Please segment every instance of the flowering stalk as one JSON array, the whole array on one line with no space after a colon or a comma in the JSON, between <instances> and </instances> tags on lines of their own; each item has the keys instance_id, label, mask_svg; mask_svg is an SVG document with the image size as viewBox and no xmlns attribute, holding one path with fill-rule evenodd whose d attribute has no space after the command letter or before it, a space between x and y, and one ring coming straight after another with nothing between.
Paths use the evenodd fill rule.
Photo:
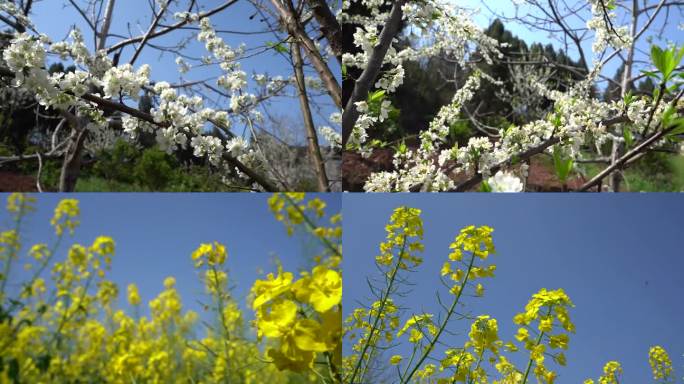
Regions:
<instances>
[{"instance_id":1,"label":"flowering stalk","mask_svg":"<svg viewBox=\"0 0 684 384\"><path fill-rule=\"evenodd\" d=\"M522 384L526 384L528 376L530 372L534 359L530 358L529 360L523 377ZM538 346L540 345L542 341L545 334L545 332L541 331L537 338L535 343L534 344L533 350ZM551 314L553 306L550 306L546 315L547 317Z\"/></svg>"},{"instance_id":2,"label":"flowering stalk","mask_svg":"<svg viewBox=\"0 0 684 384\"><path fill-rule=\"evenodd\" d=\"M406 247L406 237L404 237L400 247L399 256L391 271L385 288L380 297L380 303L377 312L367 337L366 338L353 370L349 379L349 383L356 383L355 380L360 369L365 360L366 353L370 347L372 352L376 347L375 342L373 339L375 333L378 328L378 325L388 301L390 295L393 291L393 287L399 270Z\"/></svg>"},{"instance_id":3,"label":"flowering stalk","mask_svg":"<svg viewBox=\"0 0 684 384\"><path fill-rule=\"evenodd\" d=\"M448 325L450 319L453 314L455 309L458 304L470 277L475 260L475 254L472 252L465 275L451 304L442 323L426 348L424 348L421 356L413 368L408 375L401 378L401 383L403 384L408 383L418 369L431 353L439 338Z\"/></svg>"}]
</instances>

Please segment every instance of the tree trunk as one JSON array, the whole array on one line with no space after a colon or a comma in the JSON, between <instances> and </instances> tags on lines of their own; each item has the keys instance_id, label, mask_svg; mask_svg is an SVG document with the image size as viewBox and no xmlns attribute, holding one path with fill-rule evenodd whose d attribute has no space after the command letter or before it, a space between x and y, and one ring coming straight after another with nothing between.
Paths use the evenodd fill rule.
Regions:
<instances>
[{"instance_id":1,"label":"tree trunk","mask_svg":"<svg viewBox=\"0 0 684 384\"><path fill-rule=\"evenodd\" d=\"M113 9L115 4L115 0L108 0L106 7L105 16L102 28L99 34L99 38L97 44L97 50L105 49L106 43L110 28L112 20Z\"/></svg>"},{"instance_id":2,"label":"tree trunk","mask_svg":"<svg viewBox=\"0 0 684 384\"><path fill-rule=\"evenodd\" d=\"M635 47L635 42L633 41L628 49L628 54L624 64L624 68L623 77L621 83L621 97L624 97L632 88L632 80L631 82ZM610 176L608 182L610 190L614 192L619 192L622 180L622 175L619 169L616 169ZM638 4L638 0L633 0L632 9L632 18L630 35L634 40L636 37L639 11ZM624 145L620 142L614 139L611 154L611 164L614 164L624 153Z\"/></svg>"},{"instance_id":3,"label":"tree trunk","mask_svg":"<svg viewBox=\"0 0 684 384\"><path fill-rule=\"evenodd\" d=\"M73 192L80 174L80 168L81 164L83 147L87 134L87 121L82 118L77 118L77 123L73 126L69 146L65 153L61 170L59 185L59 192Z\"/></svg>"},{"instance_id":4,"label":"tree trunk","mask_svg":"<svg viewBox=\"0 0 684 384\"><path fill-rule=\"evenodd\" d=\"M316 171L318 186L319 191L323 192L330 191L329 182L326 173L325 164L322 157L315 127L312 116L306 91L305 79L303 71L303 65L299 43L295 41L291 43L291 50L295 75L297 83L301 110L303 115L304 124L306 129L309 154ZM297 38L293 35L293 39Z\"/></svg>"}]
</instances>

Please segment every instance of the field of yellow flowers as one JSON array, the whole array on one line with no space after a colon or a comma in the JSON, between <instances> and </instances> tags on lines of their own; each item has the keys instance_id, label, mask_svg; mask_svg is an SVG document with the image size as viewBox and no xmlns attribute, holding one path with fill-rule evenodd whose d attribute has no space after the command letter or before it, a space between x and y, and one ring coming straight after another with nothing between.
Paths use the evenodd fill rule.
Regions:
<instances>
[{"instance_id":1,"label":"field of yellow flowers","mask_svg":"<svg viewBox=\"0 0 684 384\"><path fill-rule=\"evenodd\" d=\"M281 268L254 282L248 299L253 319L250 323L228 288L227 247L219 242L200 244L190 256L209 297L212 319L202 320L197 313L185 310L173 276L164 280L164 290L148 303L149 316L141 316L141 296L135 283L124 289L132 314L115 307L121 287L108 279L108 273L116 259L116 241L109 236L99 236L89 244L70 243L70 238L79 227L80 208L77 199L63 199L57 205L50 223L56 235L52 243L25 244L22 236L24 220L34 209L35 197L12 193L7 200L7 212L11 220L11 228L3 228L0 236L0 383L266 383L340 382L341 352L341 215L327 215L324 201L301 194L275 194L267 202L276 219L284 224L290 235L298 229L308 232L323 245L324 251L316 257L313 269L295 275ZM22 267L28 272L28 278L17 281L15 272Z\"/></svg>"}]
</instances>

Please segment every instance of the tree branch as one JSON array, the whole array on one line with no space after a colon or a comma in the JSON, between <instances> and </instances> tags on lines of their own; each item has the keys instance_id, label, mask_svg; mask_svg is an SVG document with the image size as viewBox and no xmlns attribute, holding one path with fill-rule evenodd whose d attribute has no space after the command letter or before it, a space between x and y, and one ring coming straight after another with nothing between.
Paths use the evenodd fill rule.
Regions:
<instances>
[{"instance_id":1,"label":"tree branch","mask_svg":"<svg viewBox=\"0 0 684 384\"><path fill-rule=\"evenodd\" d=\"M110 109L119 111L147 122L162 127L168 127L169 123L157 123L151 115L134 108L132 108L121 103L114 102L89 93L86 93L79 98L93 103L103 109ZM278 191L277 187L265 178L228 153L224 153L223 158L229 163L248 176L267 191L271 192ZM14 77L14 74L6 68L0 68L0 76L10 77Z\"/></svg>"},{"instance_id":2,"label":"tree branch","mask_svg":"<svg viewBox=\"0 0 684 384\"><path fill-rule=\"evenodd\" d=\"M298 39L304 48L314 68L317 72L333 101L338 108L342 108L341 93L341 88L334 75L321 55L312 39L307 34L298 17L293 10L281 3L280 0L271 0L271 2L278 12L282 22L290 35L294 38Z\"/></svg>"},{"instance_id":3,"label":"tree branch","mask_svg":"<svg viewBox=\"0 0 684 384\"><path fill-rule=\"evenodd\" d=\"M142 41L145 37L145 35L141 35L136 37L121 41L106 49L108 54L118 50L128 45ZM189 23L191 21L186 19L181 21L166 28L157 31L149 35L148 40L159 36L164 35ZM199 19L209 17L223 10L236 3L239 0L231 0L209 11L199 14Z\"/></svg>"},{"instance_id":4,"label":"tree branch","mask_svg":"<svg viewBox=\"0 0 684 384\"><path fill-rule=\"evenodd\" d=\"M366 67L359 78L355 82L353 92L344 109L342 120L342 148L345 148L354 126L360 114L357 110L355 103L366 99L367 95L379 72L387 52L390 46L392 41L398 32L402 18L402 7L409 0L396 0L391 10L389 17L380 34L378 43L374 48L370 56Z\"/></svg>"}]
</instances>

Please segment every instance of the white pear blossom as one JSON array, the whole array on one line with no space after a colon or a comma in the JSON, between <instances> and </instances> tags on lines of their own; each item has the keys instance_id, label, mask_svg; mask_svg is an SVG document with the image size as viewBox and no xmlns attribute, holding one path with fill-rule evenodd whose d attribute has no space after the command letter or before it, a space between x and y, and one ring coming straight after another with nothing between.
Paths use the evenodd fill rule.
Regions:
<instances>
[{"instance_id":1,"label":"white pear blossom","mask_svg":"<svg viewBox=\"0 0 684 384\"><path fill-rule=\"evenodd\" d=\"M181 56L177 57L175 61L178 67L179 73L184 74L190 71L191 67Z\"/></svg>"},{"instance_id":2,"label":"white pear blossom","mask_svg":"<svg viewBox=\"0 0 684 384\"><path fill-rule=\"evenodd\" d=\"M246 152L248 148L248 143L244 139L244 138L240 136L236 136L228 141L225 146L226 150L231 153L234 157L238 157Z\"/></svg>"},{"instance_id":3,"label":"white pear blossom","mask_svg":"<svg viewBox=\"0 0 684 384\"><path fill-rule=\"evenodd\" d=\"M135 100L139 99L139 94L143 87L149 84L150 67L146 64L140 67L137 72L133 72L133 68L130 64L126 64L119 67L110 68L104 75L103 80L104 92L106 97L117 97L121 93L125 94Z\"/></svg>"},{"instance_id":4,"label":"white pear blossom","mask_svg":"<svg viewBox=\"0 0 684 384\"><path fill-rule=\"evenodd\" d=\"M318 129L321 135L329 144L331 149L337 149L341 148L341 134L329 126L323 126Z\"/></svg>"},{"instance_id":5,"label":"white pear blossom","mask_svg":"<svg viewBox=\"0 0 684 384\"><path fill-rule=\"evenodd\" d=\"M494 176L487 179L487 183L491 188L492 192L523 192L523 185L520 179L514 175L508 172L498 171Z\"/></svg>"}]
</instances>

